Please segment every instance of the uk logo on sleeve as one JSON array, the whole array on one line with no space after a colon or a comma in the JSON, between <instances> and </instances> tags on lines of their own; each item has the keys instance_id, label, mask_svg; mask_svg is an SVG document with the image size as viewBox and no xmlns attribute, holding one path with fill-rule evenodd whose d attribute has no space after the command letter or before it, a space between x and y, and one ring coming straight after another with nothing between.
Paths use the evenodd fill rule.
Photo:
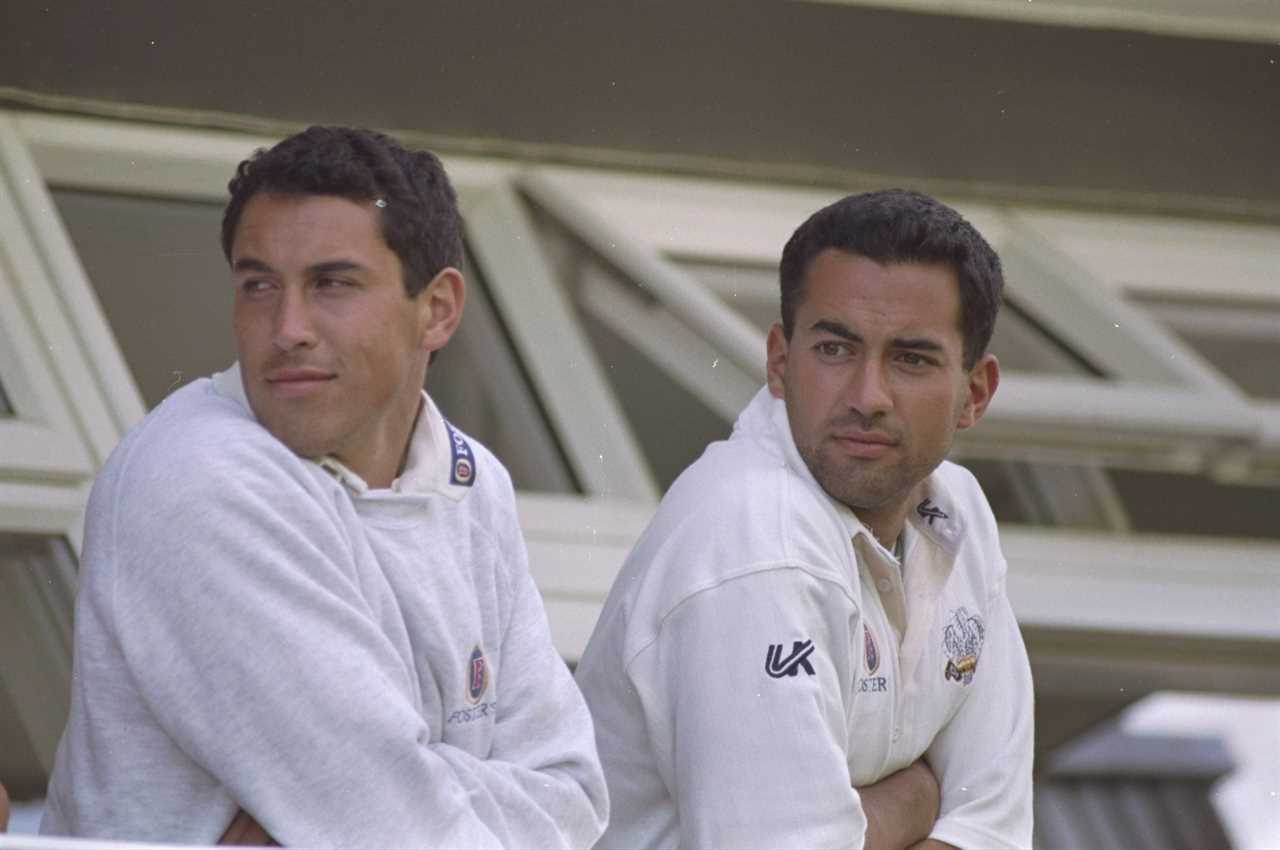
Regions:
<instances>
[{"instance_id":1,"label":"uk logo on sleeve","mask_svg":"<svg viewBox=\"0 0 1280 850\"><path fill-rule=\"evenodd\" d=\"M770 644L767 649L765 669L767 674L772 678L795 677L802 669L809 677L816 674L809 660L814 650L813 642L809 640L803 641L794 641L790 653L783 655L784 644Z\"/></svg>"}]
</instances>

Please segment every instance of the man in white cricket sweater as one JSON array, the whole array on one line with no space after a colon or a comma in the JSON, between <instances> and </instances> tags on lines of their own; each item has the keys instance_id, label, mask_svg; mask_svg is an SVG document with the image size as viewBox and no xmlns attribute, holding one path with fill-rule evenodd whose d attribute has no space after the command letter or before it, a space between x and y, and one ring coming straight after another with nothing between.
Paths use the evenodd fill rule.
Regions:
<instances>
[{"instance_id":1,"label":"man in white cricket sweater","mask_svg":"<svg viewBox=\"0 0 1280 850\"><path fill-rule=\"evenodd\" d=\"M585 703L551 642L541 600L530 577L509 475L491 453L449 423L422 389L431 354L450 340L464 309L461 227L455 195L437 158L370 131L314 127L242 162L231 184L221 239L232 270L238 365L176 391L122 441L99 476L90 499L77 612L71 713L57 756L41 832L118 839L385 847L565 847L591 845L607 821L607 799Z\"/></svg>"},{"instance_id":2,"label":"man in white cricket sweater","mask_svg":"<svg viewBox=\"0 0 1280 850\"><path fill-rule=\"evenodd\" d=\"M616 581L576 673L592 711L613 809L601 847L1009 848L1031 846L1032 689L1028 661L1005 591L1006 568L991 510L969 472L944 460L956 432L979 421L998 385L998 362L987 353L1003 284L999 259L978 232L951 209L917 192L889 191L848 197L814 214L790 238L781 261L781 320L768 335L767 384L742 412L728 441L714 443L672 486Z\"/></svg>"}]
</instances>

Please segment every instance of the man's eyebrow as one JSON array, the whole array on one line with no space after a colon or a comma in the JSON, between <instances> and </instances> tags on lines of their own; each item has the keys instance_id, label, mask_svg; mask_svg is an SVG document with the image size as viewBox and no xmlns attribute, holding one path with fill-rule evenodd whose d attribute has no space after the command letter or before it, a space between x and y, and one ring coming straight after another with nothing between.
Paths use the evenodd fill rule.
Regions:
<instances>
[{"instance_id":1,"label":"man's eyebrow","mask_svg":"<svg viewBox=\"0 0 1280 850\"><path fill-rule=\"evenodd\" d=\"M842 323L829 320L819 320L812 325L810 330L815 331L823 331L851 342L862 342L864 338Z\"/></svg>"},{"instance_id":2,"label":"man's eyebrow","mask_svg":"<svg viewBox=\"0 0 1280 850\"><path fill-rule=\"evenodd\" d=\"M235 261L232 267L234 272L260 272L269 273L274 270L266 263L260 260L253 258L240 258Z\"/></svg>"},{"instance_id":3,"label":"man's eyebrow","mask_svg":"<svg viewBox=\"0 0 1280 850\"><path fill-rule=\"evenodd\" d=\"M353 260L345 259L337 259L318 263L308 267L308 271L313 274L320 274L359 270L363 270L365 266Z\"/></svg>"},{"instance_id":4,"label":"man's eyebrow","mask_svg":"<svg viewBox=\"0 0 1280 850\"><path fill-rule=\"evenodd\" d=\"M945 350L943 345L934 339L926 338L894 338L891 342L892 348L936 352L941 352Z\"/></svg>"},{"instance_id":5,"label":"man's eyebrow","mask_svg":"<svg viewBox=\"0 0 1280 850\"><path fill-rule=\"evenodd\" d=\"M335 259L314 264L307 269L310 274L322 274L356 270L364 270L364 266L356 261L347 259ZM236 260L233 265L233 270L237 272L252 272L271 273L275 271L267 262L251 257L247 257Z\"/></svg>"}]
</instances>

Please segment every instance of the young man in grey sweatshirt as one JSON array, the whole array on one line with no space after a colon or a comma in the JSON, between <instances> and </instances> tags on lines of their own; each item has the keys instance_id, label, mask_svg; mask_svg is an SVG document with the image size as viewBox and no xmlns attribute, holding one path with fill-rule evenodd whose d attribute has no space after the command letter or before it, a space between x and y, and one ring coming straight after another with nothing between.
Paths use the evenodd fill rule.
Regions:
<instances>
[{"instance_id":1,"label":"young man in grey sweatshirt","mask_svg":"<svg viewBox=\"0 0 1280 850\"><path fill-rule=\"evenodd\" d=\"M491 453L449 423L422 389L431 354L447 343L463 312L461 225L455 195L438 160L371 131L313 127L241 163L231 184L221 240L233 273L237 365L176 391L123 440L104 468L90 498L78 601L72 707L53 773L42 833L200 843L225 839L316 846L554 847L590 845L605 827L607 800L586 705L551 642L540 598L530 576L508 473Z\"/></svg>"}]
</instances>

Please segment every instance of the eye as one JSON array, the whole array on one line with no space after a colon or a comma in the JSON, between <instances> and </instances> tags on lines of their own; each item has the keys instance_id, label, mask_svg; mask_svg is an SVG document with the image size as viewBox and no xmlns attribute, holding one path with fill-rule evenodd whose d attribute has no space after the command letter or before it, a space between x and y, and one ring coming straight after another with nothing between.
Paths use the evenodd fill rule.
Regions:
<instances>
[{"instance_id":1,"label":"eye","mask_svg":"<svg viewBox=\"0 0 1280 850\"><path fill-rule=\"evenodd\" d=\"M936 365L935 360L920 353L912 351L902 351L897 356L897 360L907 366L912 367L920 367Z\"/></svg>"},{"instance_id":2,"label":"eye","mask_svg":"<svg viewBox=\"0 0 1280 850\"><path fill-rule=\"evenodd\" d=\"M848 348L847 344L833 341L823 341L817 343L814 347L815 352L823 357L833 358L841 356L847 352Z\"/></svg>"},{"instance_id":3,"label":"eye","mask_svg":"<svg viewBox=\"0 0 1280 850\"><path fill-rule=\"evenodd\" d=\"M312 286L316 292L328 295L344 295L354 290L358 284L350 278L325 275L316 278Z\"/></svg>"},{"instance_id":4,"label":"eye","mask_svg":"<svg viewBox=\"0 0 1280 850\"><path fill-rule=\"evenodd\" d=\"M239 282L239 288L244 294L249 295L259 294L268 290L271 286L269 281L262 279L247 279Z\"/></svg>"}]
</instances>

